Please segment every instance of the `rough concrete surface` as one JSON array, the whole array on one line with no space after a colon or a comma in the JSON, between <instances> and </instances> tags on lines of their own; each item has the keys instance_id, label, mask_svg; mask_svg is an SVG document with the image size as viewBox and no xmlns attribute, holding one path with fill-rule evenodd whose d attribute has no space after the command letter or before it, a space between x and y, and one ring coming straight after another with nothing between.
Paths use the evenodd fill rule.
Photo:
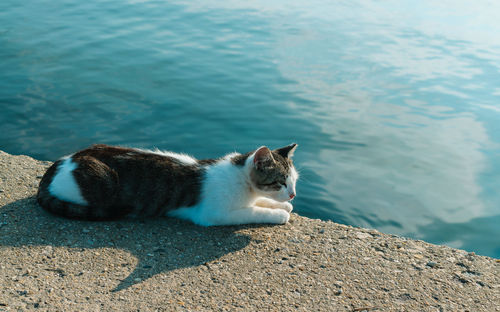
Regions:
<instances>
[{"instance_id":1,"label":"rough concrete surface","mask_svg":"<svg viewBox=\"0 0 500 312\"><path fill-rule=\"evenodd\" d=\"M309 219L293 214L290 223L282 226L254 225L204 228L171 218L106 222L85 222L62 219L48 214L37 205L34 197L40 178L50 163L38 161L26 156L13 156L0 151L0 311L284 311L500 311L500 264L498 260L443 246L439 246L369 230Z\"/></svg>"}]
</instances>

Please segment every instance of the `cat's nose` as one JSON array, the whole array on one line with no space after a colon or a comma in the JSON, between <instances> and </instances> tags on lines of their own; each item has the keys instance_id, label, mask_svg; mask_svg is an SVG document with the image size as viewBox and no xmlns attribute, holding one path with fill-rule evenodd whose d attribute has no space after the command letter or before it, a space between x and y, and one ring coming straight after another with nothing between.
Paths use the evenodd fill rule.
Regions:
<instances>
[{"instance_id":1,"label":"cat's nose","mask_svg":"<svg viewBox=\"0 0 500 312\"><path fill-rule=\"evenodd\" d=\"M293 194L290 194L289 198L290 196L290 199L292 199L296 196L295 193L291 193Z\"/></svg>"}]
</instances>

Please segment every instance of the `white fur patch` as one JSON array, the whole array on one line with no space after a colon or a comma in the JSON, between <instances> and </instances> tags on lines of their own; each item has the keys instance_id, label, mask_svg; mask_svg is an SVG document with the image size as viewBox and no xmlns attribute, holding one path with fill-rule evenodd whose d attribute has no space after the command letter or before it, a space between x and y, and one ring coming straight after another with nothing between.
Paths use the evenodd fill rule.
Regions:
<instances>
[{"instance_id":1,"label":"white fur patch","mask_svg":"<svg viewBox=\"0 0 500 312\"><path fill-rule=\"evenodd\" d=\"M296 194L296 183L298 179L298 173L294 167L292 167L289 175L287 179L286 178L287 190L289 194Z\"/></svg>"},{"instance_id":2,"label":"white fur patch","mask_svg":"<svg viewBox=\"0 0 500 312\"><path fill-rule=\"evenodd\" d=\"M288 222L293 206L285 201L289 199L289 194L295 191L295 183L298 175L294 168L289 176L290 192L283 188L281 202L274 200L266 200L273 203L275 208L254 206L258 197L270 195L261 193L253 188L250 181L250 171L254 166L253 161L254 155L248 157L244 166L236 166L230 161L238 153L232 153L227 155L214 164L206 166L200 201L197 205L190 207L183 207L170 211L167 215L189 220L197 224L205 226L262 223L283 224Z\"/></svg>"},{"instance_id":3,"label":"white fur patch","mask_svg":"<svg viewBox=\"0 0 500 312\"><path fill-rule=\"evenodd\" d=\"M167 151L163 151L156 149L155 150L137 149L139 151L147 153L150 153L173 158L184 164L188 165L192 165L197 164L197 160L194 158L186 154L181 154Z\"/></svg>"},{"instance_id":4,"label":"white fur patch","mask_svg":"<svg viewBox=\"0 0 500 312\"><path fill-rule=\"evenodd\" d=\"M57 171L48 189L51 194L61 200L78 204L83 205L87 205L86 201L81 194L80 190L72 173L72 172L78 165L72 161L71 157L67 157L58 167Z\"/></svg>"},{"instance_id":5,"label":"white fur patch","mask_svg":"<svg viewBox=\"0 0 500 312\"><path fill-rule=\"evenodd\" d=\"M234 157L242 154L235 152L232 153L228 154L223 157L224 160L230 160Z\"/></svg>"},{"instance_id":6,"label":"white fur patch","mask_svg":"<svg viewBox=\"0 0 500 312\"><path fill-rule=\"evenodd\" d=\"M292 166L290 174L287 180L288 183L288 180L291 185L292 183L295 189L295 185L299 177L299 175L295 168L293 167Z\"/></svg>"},{"instance_id":7,"label":"white fur patch","mask_svg":"<svg viewBox=\"0 0 500 312\"><path fill-rule=\"evenodd\" d=\"M206 172L203 183L201 202L197 205L193 207L176 209L167 213L172 216L190 220L197 224L202 225L241 224L242 220L238 220L230 214L232 210L247 207L255 200L255 194L249 192L247 185L247 177L246 168L233 165L230 160L233 156L238 155L233 153L225 156L215 164L206 167Z\"/></svg>"}]
</instances>

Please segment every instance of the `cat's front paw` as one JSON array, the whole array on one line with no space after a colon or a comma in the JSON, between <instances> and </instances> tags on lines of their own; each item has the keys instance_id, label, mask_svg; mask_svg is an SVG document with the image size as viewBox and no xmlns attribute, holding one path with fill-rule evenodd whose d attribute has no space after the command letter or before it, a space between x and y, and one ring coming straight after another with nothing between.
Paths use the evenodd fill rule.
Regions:
<instances>
[{"instance_id":1,"label":"cat's front paw","mask_svg":"<svg viewBox=\"0 0 500 312\"><path fill-rule=\"evenodd\" d=\"M289 221L290 215L287 211L283 210L275 210L276 212L276 224L285 224Z\"/></svg>"},{"instance_id":2,"label":"cat's front paw","mask_svg":"<svg viewBox=\"0 0 500 312\"><path fill-rule=\"evenodd\" d=\"M282 202L279 208L283 210L284 210L289 213L293 210L293 206L292 204L288 202L284 202L283 204Z\"/></svg>"}]
</instances>

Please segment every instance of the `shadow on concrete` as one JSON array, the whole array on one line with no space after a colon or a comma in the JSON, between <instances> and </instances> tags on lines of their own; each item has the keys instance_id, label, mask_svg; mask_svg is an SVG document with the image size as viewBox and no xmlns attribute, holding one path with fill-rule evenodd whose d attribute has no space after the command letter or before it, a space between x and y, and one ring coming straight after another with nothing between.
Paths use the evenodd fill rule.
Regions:
<instances>
[{"instance_id":1,"label":"shadow on concrete","mask_svg":"<svg viewBox=\"0 0 500 312\"><path fill-rule=\"evenodd\" d=\"M250 236L235 233L236 230L244 228L249 226L207 227L197 226L187 222L171 218L141 219L127 219L118 221L96 222L70 220L54 216L44 211L36 202L35 197L31 196L0 207L0 246L5 247L43 246L66 247L78 250L106 247L120 249L128 251L138 259L138 263L131 273L116 286L112 291L120 291L160 273L187 267L199 266L219 258L224 255L243 249L250 243Z\"/></svg>"}]
</instances>

